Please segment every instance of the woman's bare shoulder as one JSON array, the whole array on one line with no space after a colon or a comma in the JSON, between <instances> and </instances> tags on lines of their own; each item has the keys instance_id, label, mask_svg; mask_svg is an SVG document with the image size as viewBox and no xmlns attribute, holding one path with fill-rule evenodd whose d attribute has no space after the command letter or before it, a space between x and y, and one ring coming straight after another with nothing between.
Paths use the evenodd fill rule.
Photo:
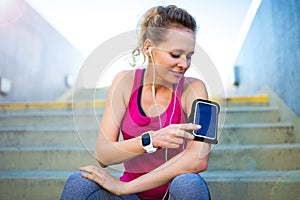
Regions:
<instances>
[{"instance_id":1,"label":"woman's bare shoulder","mask_svg":"<svg viewBox=\"0 0 300 200\"><path fill-rule=\"evenodd\" d=\"M130 80L132 80L132 79L134 76L135 70L123 70L119 72L118 72L115 77L114 80L113 84L114 83L125 83Z\"/></svg>"},{"instance_id":2,"label":"woman's bare shoulder","mask_svg":"<svg viewBox=\"0 0 300 200\"><path fill-rule=\"evenodd\" d=\"M130 97L131 91L133 86L135 71L137 70L133 69L131 70L124 70L117 73L112 83L110 88L111 92L115 94L115 95L112 96L122 96L123 99L125 104L127 105L128 102Z\"/></svg>"},{"instance_id":3,"label":"woman's bare shoulder","mask_svg":"<svg viewBox=\"0 0 300 200\"><path fill-rule=\"evenodd\" d=\"M201 80L197 78L191 77L185 77L183 92L190 92L190 90L194 90L196 89L199 93L199 91L206 92L206 87L205 83Z\"/></svg>"},{"instance_id":4,"label":"woman's bare shoulder","mask_svg":"<svg viewBox=\"0 0 300 200\"><path fill-rule=\"evenodd\" d=\"M184 110L188 115L189 116L191 109L192 104L195 99L207 99L208 97L207 90L205 84L202 80L196 78L190 77L186 77L185 79L183 91L182 96L182 106Z\"/></svg>"}]
</instances>

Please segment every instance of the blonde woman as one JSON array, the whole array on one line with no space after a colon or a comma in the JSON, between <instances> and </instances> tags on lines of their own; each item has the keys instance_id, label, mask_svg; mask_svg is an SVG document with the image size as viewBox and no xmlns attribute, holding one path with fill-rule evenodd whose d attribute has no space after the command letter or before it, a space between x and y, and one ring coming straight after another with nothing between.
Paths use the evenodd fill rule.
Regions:
<instances>
[{"instance_id":1,"label":"blonde woman","mask_svg":"<svg viewBox=\"0 0 300 200\"><path fill-rule=\"evenodd\" d=\"M191 112L192 103L196 99L208 99L205 84L200 80L184 76L185 72L189 69L194 51L197 26L193 17L186 10L173 6L158 6L147 11L143 17L140 24L141 31L137 49L133 53L134 57L141 54L148 58L146 68L138 68L133 70L120 72L115 78L111 86L103 116L101 120L98 138L95 151L96 158L102 167L123 163L125 171L121 177L117 179L101 168L94 166L80 167L81 171L70 176L65 185L61 199L175 199L179 200L186 199L210 199L209 191L204 179L198 174L207 169L210 147L207 143L193 141L194 136L188 132L202 127L188 123L187 119ZM120 131L123 136L124 140L118 141Z\"/></svg>"}]
</instances>

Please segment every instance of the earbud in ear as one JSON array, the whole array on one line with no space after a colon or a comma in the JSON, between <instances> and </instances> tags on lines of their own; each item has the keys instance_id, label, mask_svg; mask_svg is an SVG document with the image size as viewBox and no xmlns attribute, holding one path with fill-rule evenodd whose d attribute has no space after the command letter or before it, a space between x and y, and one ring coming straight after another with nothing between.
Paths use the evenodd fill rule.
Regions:
<instances>
[{"instance_id":1,"label":"earbud in ear","mask_svg":"<svg viewBox=\"0 0 300 200\"><path fill-rule=\"evenodd\" d=\"M152 59L153 59L152 56L152 48L150 46L148 49L149 54L151 58Z\"/></svg>"}]
</instances>

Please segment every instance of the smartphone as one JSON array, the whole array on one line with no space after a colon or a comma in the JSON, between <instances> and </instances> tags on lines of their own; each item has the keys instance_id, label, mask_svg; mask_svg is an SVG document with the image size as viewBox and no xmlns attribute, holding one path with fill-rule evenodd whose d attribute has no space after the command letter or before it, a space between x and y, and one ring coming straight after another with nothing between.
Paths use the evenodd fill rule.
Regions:
<instances>
[{"instance_id":1,"label":"smartphone","mask_svg":"<svg viewBox=\"0 0 300 200\"><path fill-rule=\"evenodd\" d=\"M201 125L201 128L198 130L193 130L192 133L195 137L194 140L199 141L207 142L208 143L217 144L218 140L217 138L218 124L218 117L220 109L220 107L218 103L206 100L201 99L197 99L193 102L192 107L192 111L189 120L192 123Z\"/></svg>"}]
</instances>

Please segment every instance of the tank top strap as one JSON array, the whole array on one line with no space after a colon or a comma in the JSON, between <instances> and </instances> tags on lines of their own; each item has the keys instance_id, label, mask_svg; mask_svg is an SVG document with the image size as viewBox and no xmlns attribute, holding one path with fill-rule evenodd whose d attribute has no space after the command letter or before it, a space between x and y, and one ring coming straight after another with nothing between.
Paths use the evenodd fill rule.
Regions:
<instances>
[{"instance_id":1,"label":"tank top strap","mask_svg":"<svg viewBox=\"0 0 300 200\"><path fill-rule=\"evenodd\" d=\"M131 91L132 94L137 90L139 89L141 85L141 81L143 80L143 76L144 72L145 69L144 69L139 68L135 70L134 81L132 89L132 93Z\"/></svg>"},{"instance_id":2,"label":"tank top strap","mask_svg":"<svg viewBox=\"0 0 300 200\"><path fill-rule=\"evenodd\" d=\"M180 101L183 89L185 77L183 76L177 84L176 84L174 89L176 90L175 93L176 91L176 95L180 103Z\"/></svg>"}]
</instances>

